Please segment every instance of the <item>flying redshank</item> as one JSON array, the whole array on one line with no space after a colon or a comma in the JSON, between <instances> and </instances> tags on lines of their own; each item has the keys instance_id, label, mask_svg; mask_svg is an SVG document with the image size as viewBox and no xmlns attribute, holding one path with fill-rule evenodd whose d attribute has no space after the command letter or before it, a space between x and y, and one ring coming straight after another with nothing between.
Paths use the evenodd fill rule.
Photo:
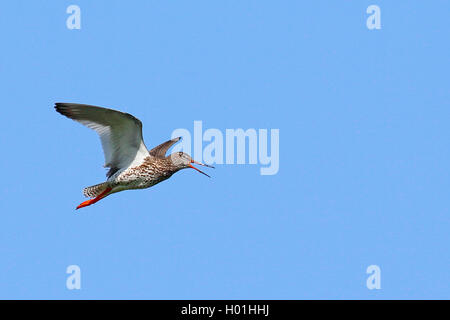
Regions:
<instances>
[{"instance_id":1,"label":"flying redshank","mask_svg":"<svg viewBox=\"0 0 450 320\"><path fill-rule=\"evenodd\" d=\"M105 166L110 168L107 174L107 181L84 189L83 194L91 199L81 203L76 209L82 208L95 203L113 193L131 189L142 189L151 187L169 178L176 172L182 169L191 168L209 177L210 176L192 165L194 163L202 166L214 168L212 166L195 161L188 154L181 152L176 152L166 157L167 150L174 144L179 141L180 137L165 142L148 151L142 137L142 124L140 120L129 114L114 110L95 106L71 103L55 103L56 111L96 131L100 136L105 158Z\"/></svg>"}]
</instances>

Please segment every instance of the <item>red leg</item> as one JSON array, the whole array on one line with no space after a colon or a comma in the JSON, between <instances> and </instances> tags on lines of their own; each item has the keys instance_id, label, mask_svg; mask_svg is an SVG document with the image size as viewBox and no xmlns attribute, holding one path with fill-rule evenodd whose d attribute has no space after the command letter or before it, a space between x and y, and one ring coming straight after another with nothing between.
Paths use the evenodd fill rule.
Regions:
<instances>
[{"instance_id":1,"label":"red leg","mask_svg":"<svg viewBox=\"0 0 450 320\"><path fill-rule=\"evenodd\" d=\"M99 195L96 198L88 200L83 202L79 205L77 206L76 210L77 210L84 207L88 206L97 202L108 195L108 194L112 189L113 188L108 188Z\"/></svg>"}]
</instances>

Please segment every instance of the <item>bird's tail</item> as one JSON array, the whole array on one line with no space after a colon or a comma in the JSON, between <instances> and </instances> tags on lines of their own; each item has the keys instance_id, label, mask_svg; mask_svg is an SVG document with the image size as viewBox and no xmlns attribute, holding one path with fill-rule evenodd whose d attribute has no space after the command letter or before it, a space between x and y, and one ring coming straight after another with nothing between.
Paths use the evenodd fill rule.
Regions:
<instances>
[{"instance_id":1,"label":"bird's tail","mask_svg":"<svg viewBox=\"0 0 450 320\"><path fill-rule=\"evenodd\" d=\"M83 193L85 197L94 198L98 196L104 192L105 190L109 188L109 186L108 182L104 182L99 184L84 188Z\"/></svg>"}]
</instances>

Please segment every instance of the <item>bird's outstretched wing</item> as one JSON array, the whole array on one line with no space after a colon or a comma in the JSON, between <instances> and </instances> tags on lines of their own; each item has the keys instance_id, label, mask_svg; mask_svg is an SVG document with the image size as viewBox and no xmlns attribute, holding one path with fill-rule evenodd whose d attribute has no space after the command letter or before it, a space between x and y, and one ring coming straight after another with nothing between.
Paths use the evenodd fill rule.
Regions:
<instances>
[{"instance_id":1,"label":"bird's outstretched wing","mask_svg":"<svg viewBox=\"0 0 450 320\"><path fill-rule=\"evenodd\" d=\"M71 103L56 103L55 106L56 111L96 131L100 136L105 158L105 167L110 167L111 169L107 176L113 175L110 173L134 164L139 165L149 154L142 137L142 124L140 120L129 114L110 109L88 105Z\"/></svg>"},{"instance_id":2,"label":"bird's outstretched wing","mask_svg":"<svg viewBox=\"0 0 450 320\"><path fill-rule=\"evenodd\" d=\"M181 137L178 137L171 140L169 140L155 147L150 151L150 155L160 158L165 158L165 155L167 151L170 147L181 139Z\"/></svg>"}]
</instances>

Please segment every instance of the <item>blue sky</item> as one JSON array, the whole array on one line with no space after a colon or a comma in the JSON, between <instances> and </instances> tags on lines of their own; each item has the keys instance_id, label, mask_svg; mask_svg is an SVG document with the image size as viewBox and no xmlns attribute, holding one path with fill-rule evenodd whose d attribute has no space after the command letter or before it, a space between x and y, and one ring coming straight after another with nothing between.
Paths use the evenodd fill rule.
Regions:
<instances>
[{"instance_id":1,"label":"blue sky","mask_svg":"<svg viewBox=\"0 0 450 320\"><path fill-rule=\"evenodd\" d=\"M0 298L41 299L381 299L450 298L449 133L449 1L254 1L7 1L0 7L0 84L2 100L1 152L2 174L0 213ZM182 128L193 130L194 120L202 120L204 128L280 129L280 167L277 175L260 175L260 165L217 165L211 180L189 169L150 189L117 193L83 210L73 210L83 199L82 188L104 181L103 156L96 133L54 112L53 102L76 102L111 107L136 115L144 124L144 139L149 148L169 139L173 129ZM81 290L66 289L66 267L77 264L81 269ZM381 30L366 29L367 7L374 3L381 8ZM81 30L68 30L66 7L76 3L81 9ZM366 268L375 264L381 268L381 290L368 290Z\"/></svg>"}]
</instances>

